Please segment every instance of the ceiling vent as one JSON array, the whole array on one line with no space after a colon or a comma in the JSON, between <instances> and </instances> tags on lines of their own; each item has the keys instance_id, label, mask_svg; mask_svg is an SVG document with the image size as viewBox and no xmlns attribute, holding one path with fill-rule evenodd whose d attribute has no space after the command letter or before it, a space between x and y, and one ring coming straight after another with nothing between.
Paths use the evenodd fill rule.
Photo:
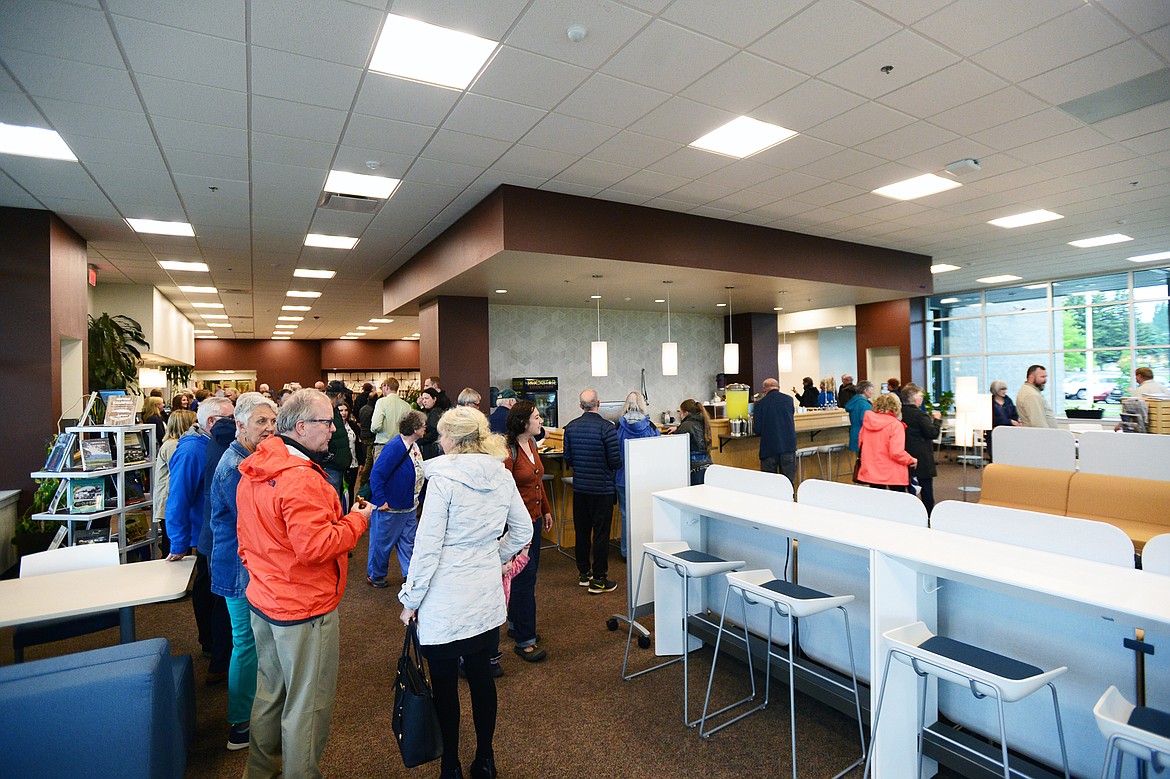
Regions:
<instances>
[{"instance_id":1,"label":"ceiling vent","mask_svg":"<svg viewBox=\"0 0 1170 779\"><path fill-rule=\"evenodd\" d=\"M327 192L323 192L318 204L318 208L358 213L374 213L385 200L362 196Z\"/></svg>"}]
</instances>

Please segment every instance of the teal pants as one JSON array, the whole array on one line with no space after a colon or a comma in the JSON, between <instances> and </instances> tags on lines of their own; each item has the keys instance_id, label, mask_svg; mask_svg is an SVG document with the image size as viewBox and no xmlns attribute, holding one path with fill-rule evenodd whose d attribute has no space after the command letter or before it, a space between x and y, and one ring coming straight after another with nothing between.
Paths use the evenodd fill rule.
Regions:
<instances>
[{"instance_id":1,"label":"teal pants","mask_svg":"<svg viewBox=\"0 0 1170 779\"><path fill-rule=\"evenodd\" d=\"M241 724L249 722L256 690L257 670L257 659L255 639L251 625L251 616L247 598L225 598L231 625L232 637L232 650L228 680L228 720L230 724Z\"/></svg>"}]
</instances>

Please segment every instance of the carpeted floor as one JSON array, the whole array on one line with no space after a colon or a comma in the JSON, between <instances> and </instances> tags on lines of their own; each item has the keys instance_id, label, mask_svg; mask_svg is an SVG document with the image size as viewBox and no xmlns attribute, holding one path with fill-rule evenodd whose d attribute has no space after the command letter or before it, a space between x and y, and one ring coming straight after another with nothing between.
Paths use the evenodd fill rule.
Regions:
<instances>
[{"instance_id":1,"label":"carpeted floor","mask_svg":"<svg viewBox=\"0 0 1170 779\"><path fill-rule=\"evenodd\" d=\"M782 684L773 686L773 702L767 709L705 740L683 725L681 664L626 682L620 679L626 632L606 629L608 615L626 610L625 567L614 549L609 577L623 583L616 592L593 596L577 585L575 563L553 550L544 550L538 585L538 622L548 660L529 665L513 653L511 641L501 635L505 674L498 682L499 714L495 748L500 775L507 778L667 776L716 778L782 776L791 774L787 690ZM322 768L328 777L437 777L437 763L409 771L403 768L392 739L390 725L390 678L403 636L395 587L383 591L367 587L364 577L366 547L364 537L351 562L347 592L341 604L341 669L333 722ZM204 779L241 776L247 752L226 752L226 686L205 687L206 660L200 657L189 600L138 608L139 637L167 636L175 653L195 655L198 729L186 776ZM811 699L797 698L798 763L802 777L833 776L858 755L857 730L851 719ZM115 629L66 642L29 649L28 660L116 643ZM724 702L743 696L747 688L746 665L720 662L715 694ZM691 656L692 717L699 713L710 667L711 649L706 647ZM937 500L961 499L962 468L944 462L936 483ZM468 764L475 749L465 685L462 754ZM10 630L0 630L0 662L12 663ZM635 648L630 651L639 668L654 661L653 651ZM969 469L967 483L978 485L980 472Z\"/></svg>"}]
</instances>

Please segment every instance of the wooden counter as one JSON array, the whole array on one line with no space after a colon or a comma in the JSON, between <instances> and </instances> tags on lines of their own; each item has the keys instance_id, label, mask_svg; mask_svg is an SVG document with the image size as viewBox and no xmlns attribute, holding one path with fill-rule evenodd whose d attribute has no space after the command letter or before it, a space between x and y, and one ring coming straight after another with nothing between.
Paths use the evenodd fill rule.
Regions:
<instances>
[{"instance_id":1,"label":"wooden counter","mask_svg":"<svg viewBox=\"0 0 1170 779\"><path fill-rule=\"evenodd\" d=\"M848 442L849 422L847 413L842 410L809 411L795 416L798 448ZM730 420L719 419L711 421L713 443L711 452L713 463L755 470L759 470L759 439L758 435L735 437L730 437ZM813 465L811 475L817 477L821 476ZM811 474L806 468L806 476Z\"/></svg>"}]
</instances>

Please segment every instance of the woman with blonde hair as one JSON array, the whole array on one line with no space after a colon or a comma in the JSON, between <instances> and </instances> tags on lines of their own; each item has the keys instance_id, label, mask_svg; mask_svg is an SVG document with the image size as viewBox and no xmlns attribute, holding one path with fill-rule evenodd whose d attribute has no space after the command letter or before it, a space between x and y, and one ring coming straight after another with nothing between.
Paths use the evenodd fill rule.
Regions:
<instances>
[{"instance_id":1,"label":"woman with blonde hair","mask_svg":"<svg viewBox=\"0 0 1170 779\"><path fill-rule=\"evenodd\" d=\"M161 536L160 548L164 555L168 552L169 544L166 535L165 508L169 489L169 462L177 446L179 439L190 432L197 422L197 413L181 408L174 408L169 416L162 444L159 446L155 463L153 485L153 507L152 516L159 524Z\"/></svg>"},{"instance_id":2,"label":"woman with blonde hair","mask_svg":"<svg viewBox=\"0 0 1170 779\"><path fill-rule=\"evenodd\" d=\"M620 544L621 555L624 560L628 554L627 539L629 532L628 507L624 474L624 441L631 439L653 437L659 436L659 431L649 418L646 402L640 391L632 391L627 396L622 415L617 422L618 449L622 452L623 464L615 470L615 484L619 509L622 520L622 532Z\"/></svg>"},{"instance_id":3,"label":"woman with blonde hair","mask_svg":"<svg viewBox=\"0 0 1170 779\"><path fill-rule=\"evenodd\" d=\"M398 596L404 607L399 619L406 625L417 618L420 644L429 666L444 749L441 764L441 778L463 777L459 756L458 660L461 656L471 695L477 745L469 775L474 779L489 779L496 776L492 743L496 718L496 692L489 661L498 644L498 626L507 619L501 568L532 540L533 522L511 474L503 466L508 451L503 437L490 432L486 417L474 408L455 406L438 420L439 445L445 453L424 463L429 485L418 528L408 577Z\"/></svg>"},{"instance_id":4,"label":"woman with blonde hair","mask_svg":"<svg viewBox=\"0 0 1170 779\"><path fill-rule=\"evenodd\" d=\"M156 446L161 445L165 437L165 422L162 414L163 404L162 397L148 396L144 402L141 414L143 424L153 424L156 428Z\"/></svg>"},{"instance_id":5,"label":"woman with blonde hair","mask_svg":"<svg viewBox=\"0 0 1170 779\"><path fill-rule=\"evenodd\" d=\"M905 426L900 418L902 405L897 395L888 393L879 396L873 400L873 410L865 413L859 437L861 465L858 474L858 480L869 485L897 491L906 491L909 484L909 467L917 466L917 460L905 450Z\"/></svg>"}]
</instances>

